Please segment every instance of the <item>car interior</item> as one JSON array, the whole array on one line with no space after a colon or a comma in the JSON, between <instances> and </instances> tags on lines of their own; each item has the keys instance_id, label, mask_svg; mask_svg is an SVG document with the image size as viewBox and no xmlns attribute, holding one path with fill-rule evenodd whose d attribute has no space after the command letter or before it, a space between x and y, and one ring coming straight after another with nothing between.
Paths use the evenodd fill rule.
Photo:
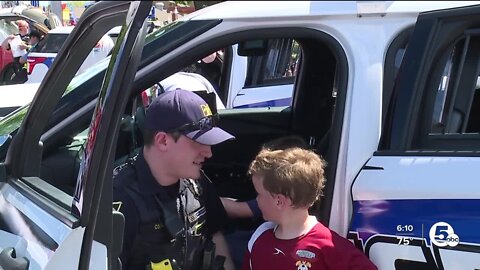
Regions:
<instances>
[{"instance_id":1,"label":"car interior","mask_svg":"<svg viewBox=\"0 0 480 270\"><path fill-rule=\"evenodd\" d=\"M311 212L328 225L330 195L333 189L333 180L339 141L339 136L333 136L341 127L341 123L334 125L334 119L342 115L343 111L337 112L339 89L346 89L346 71L346 61L340 50L330 43L329 37L317 34L311 35L307 32L294 37L301 50L294 79L294 92L291 106L238 109L227 109L218 111L220 118L219 126L237 137L232 141L228 141L212 147L213 157L204 163L204 170L216 187L220 196L233 198L243 201L255 198L256 194L247 172L249 164L264 143L288 135L299 135L320 155L327 161L326 176L327 182L322 205L314 205ZM54 113L42 137L43 155L39 177L71 196L74 191L96 98L104 73L101 72L81 85L79 91L71 91L62 98L55 111L64 111L58 115ZM148 104L141 92L151 92L152 88L157 87L158 79L173 74L173 70L166 73L150 74L150 78L157 78L157 81L140 78L139 83L134 83L135 88L125 109L118 135L115 166L119 165L139 152L143 144L142 131L145 109ZM239 49L244 55L257 56L266 55L266 44L284 38L275 36L259 43L257 39L230 40L219 46L211 48L205 55L221 50L208 72L207 77L220 87L219 92L221 99L225 100L226 89L222 89L226 84L230 71L229 61L232 51L227 49L229 45L240 42ZM251 219L229 221L226 231L254 230L262 221ZM183 66L177 71L185 69L202 58L197 56L183 61ZM290 68L291 63L283 61L285 69ZM210 104L215 107L214 99L210 99ZM75 103L63 102L67 100L76 101ZM209 95L198 93L204 98Z\"/></svg>"}]
</instances>

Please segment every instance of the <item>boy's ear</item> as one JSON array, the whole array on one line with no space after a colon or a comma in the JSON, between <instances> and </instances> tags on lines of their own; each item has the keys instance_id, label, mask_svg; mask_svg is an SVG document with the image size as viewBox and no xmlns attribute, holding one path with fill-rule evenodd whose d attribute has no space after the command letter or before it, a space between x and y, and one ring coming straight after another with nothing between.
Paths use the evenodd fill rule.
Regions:
<instances>
[{"instance_id":1,"label":"boy's ear","mask_svg":"<svg viewBox=\"0 0 480 270\"><path fill-rule=\"evenodd\" d=\"M281 194L277 194L276 197L276 206L281 209L283 209L287 207L291 206L291 200L286 196Z\"/></svg>"}]
</instances>

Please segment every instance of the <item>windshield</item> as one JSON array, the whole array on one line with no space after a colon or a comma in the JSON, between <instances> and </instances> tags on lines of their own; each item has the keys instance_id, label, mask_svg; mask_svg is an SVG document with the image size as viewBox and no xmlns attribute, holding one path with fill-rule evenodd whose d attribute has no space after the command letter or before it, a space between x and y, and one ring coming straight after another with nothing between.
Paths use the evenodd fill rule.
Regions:
<instances>
[{"instance_id":1,"label":"windshield","mask_svg":"<svg viewBox=\"0 0 480 270\"><path fill-rule=\"evenodd\" d=\"M101 72L105 70L108 65L110 58L110 56L104 59L103 59L88 69L84 72L74 77L69 85L63 95L64 96L76 89L85 82L89 80ZM10 134L18 128L26 115L26 113L28 110L30 103L29 103L24 106L14 111L0 120L0 135L6 135Z\"/></svg>"},{"instance_id":2,"label":"windshield","mask_svg":"<svg viewBox=\"0 0 480 270\"><path fill-rule=\"evenodd\" d=\"M0 21L0 38L2 41L8 37L10 35L12 35L18 33L18 29L15 25L11 23L11 19L9 18L1 18Z\"/></svg>"}]
</instances>

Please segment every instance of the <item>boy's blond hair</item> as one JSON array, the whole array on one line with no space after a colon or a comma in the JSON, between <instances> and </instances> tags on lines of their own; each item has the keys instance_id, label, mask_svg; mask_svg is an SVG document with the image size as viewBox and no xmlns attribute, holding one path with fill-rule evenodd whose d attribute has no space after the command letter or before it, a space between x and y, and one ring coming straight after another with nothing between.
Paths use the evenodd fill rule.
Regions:
<instances>
[{"instance_id":1,"label":"boy's blond hair","mask_svg":"<svg viewBox=\"0 0 480 270\"><path fill-rule=\"evenodd\" d=\"M296 147L283 150L273 150L265 149L260 151L250 165L248 173L251 175L255 175L263 179L263 185L266 190L272 194L281 194L289 198L292 202L292 206L296 208L303 208L312 206L315 201L321 196L325 181L324 172L325 162L316 154L312 151Z\"/></svg>"}]
</instances>

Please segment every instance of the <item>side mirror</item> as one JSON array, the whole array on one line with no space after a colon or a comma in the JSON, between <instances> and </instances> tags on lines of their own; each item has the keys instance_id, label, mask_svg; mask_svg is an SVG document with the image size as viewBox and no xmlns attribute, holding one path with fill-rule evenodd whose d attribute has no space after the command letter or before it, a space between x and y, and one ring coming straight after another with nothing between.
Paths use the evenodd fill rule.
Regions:
<instances>
[{"instance_id":1,"label":"side mirror","mask_svg":"<svg viewBox=\"0 0 480 270\"><path fill-rule=\"evenodd\" d=\"M237 52L239 56L261 56L266 54L267 52L268 40L249 40L251 41L240 42L238 45L238 52Z\"/></svg>"}]
</instances>

